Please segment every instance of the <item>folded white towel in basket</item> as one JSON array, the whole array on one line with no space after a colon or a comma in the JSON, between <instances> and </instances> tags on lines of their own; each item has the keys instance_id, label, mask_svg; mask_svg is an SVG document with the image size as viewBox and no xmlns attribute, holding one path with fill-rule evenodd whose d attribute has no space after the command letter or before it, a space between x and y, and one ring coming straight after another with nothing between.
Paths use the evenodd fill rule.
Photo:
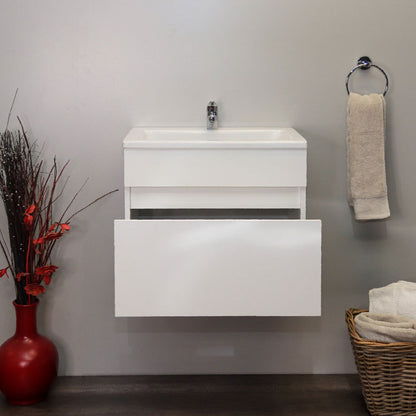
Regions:
<instances>
[{"instance_id":1,"label":"folded white towel in basket","mask_svg":"<svg viewBox=\"0 0 416 416\"><path fill-rule=\"evenodd\" d=\"M385 162L385 101L383 95L379 94L361 95L354 93L350 93L348 103L347 130L347 182L348 202L353 207L356 220L372 220L388 218L390 214L387 193Z\"/></svg>"},{"instance_id":2,"label":"folded white towel in basket","mask_svg":"<svg viewBox=\"0 0 416 416\"><path fill-rule=\"evenodd\" d=\"M368 312L362 312L355 317L355 328L360 337L364 339L385 342L416 342L416 320L411 318L396 315L380 314L375 314Z\"/></svg>"},{"instance_id":3,"label":"folded white towel in basket","mask_svg":"<svg viewBox=\"0 0 416 416\"><path fill-rule=\"evenodd\" d=\"M379 314L389 314L406 316L411 318L416 319L416 283L405 281L399 281L390 284L384 287L371 289L369 292L369 312Z\"/></svg>"}]
</instances>

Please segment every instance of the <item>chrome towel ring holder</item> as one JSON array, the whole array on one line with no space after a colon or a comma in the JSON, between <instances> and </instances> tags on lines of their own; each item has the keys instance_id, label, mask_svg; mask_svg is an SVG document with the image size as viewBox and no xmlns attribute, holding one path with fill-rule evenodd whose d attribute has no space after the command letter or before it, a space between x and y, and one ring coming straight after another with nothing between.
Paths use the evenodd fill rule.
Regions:
<instances>
[{"instance_id":1,"label":"chrome towel ring holder","mask_svg":"<svg viewBox=\"0 0 416 416\"><path fill-rule=\"evenodd\" d=\"M383 96L385 96L388 90L389 86L389 81L387 75L383 69L376 65L372 63L371 59L367 56L363 56L358 59L357 64L348 74L346 78L346 89L348 94L350 94L349 85L348 86L350 77L357 69L366 70L370 68L371 67L373 67L379 70L383 74L385 78L386 84L383 94Z\"/></svg>"}]
</instances>

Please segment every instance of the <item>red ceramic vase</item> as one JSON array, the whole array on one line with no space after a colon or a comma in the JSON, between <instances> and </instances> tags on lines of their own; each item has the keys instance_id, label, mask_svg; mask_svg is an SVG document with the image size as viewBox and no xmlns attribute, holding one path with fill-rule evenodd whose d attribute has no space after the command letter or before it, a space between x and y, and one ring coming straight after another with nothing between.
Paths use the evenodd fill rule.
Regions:
<instances>
[{"instance_id":1,"label":"red ceramic vase","mask_svg":"<svg viewBox=\"0 0 416 416\"><path fill-rule=\"evenodd\" d=\"M38 300L34 303L29 305L20 305L13 302L16 312L16 333L0 347L0 388L9 403L17 405L27 405L36 403L44 399L57 374L58 354L55 345L47 338L37 333L36 318L36 311Z\"/></svg>"}]
</instances>

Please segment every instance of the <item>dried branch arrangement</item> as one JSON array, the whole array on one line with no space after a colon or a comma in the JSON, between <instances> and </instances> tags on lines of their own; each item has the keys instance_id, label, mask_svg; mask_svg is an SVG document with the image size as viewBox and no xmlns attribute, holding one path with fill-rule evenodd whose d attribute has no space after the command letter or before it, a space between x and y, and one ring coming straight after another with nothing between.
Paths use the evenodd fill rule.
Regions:
<instances>
[{"instance_id":1,"label":"dried branch arrangement","mask_svg":"<svg viewBox=\"0 0 416 416\"><path fill-rule=\"evenodd\" d=\"M13 131L6 130L0 134L0 191L8 221L8 238L0 228L0 247L8 266L0 270L0 277L5 276L13 278L16 289L16 304L29 304L34 302L36 297L45 292L57 267L51 263L51 256L58 240L64 236L71 228L70 222L75 216L88 207L117 190L106 193L80 209L71 214L69 213L79 193L85 184L75 194L60 214L56 215L56 202L61 198L67 179L64 175L68 162L59 168L55 157L49 169L36 148L35 143L30 143L22 123L18 117L21 130Z\"/></svg>"}]
</instances>

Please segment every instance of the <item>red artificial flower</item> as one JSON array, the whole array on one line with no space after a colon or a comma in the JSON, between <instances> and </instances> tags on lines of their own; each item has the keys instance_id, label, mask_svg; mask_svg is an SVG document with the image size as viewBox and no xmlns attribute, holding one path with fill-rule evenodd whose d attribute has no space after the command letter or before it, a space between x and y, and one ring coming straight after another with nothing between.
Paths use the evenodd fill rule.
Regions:
<instances>
[{"instance_id":1,"label":"red artificial flower","mask_svg":"<svg viewBox=\"0 0 416 416\"><path fill-rule=\"evenodd\" d=\"M64 234L60 232L51 232L49 233L48 233L43 237L44 241L50 241L58 239Z\"/></svg>"},{"instance_id":2,"label":"red artificial flower","mask_svg":"<svg viewBox=\"0 0 416 416\"><path fill-rule=\"evenodd\" d=\"M8 274L7 273L7 269L10 267L6 267L6 268L0 270L0 278L4 276L5 275L9 278Z\"/></svg>"},{"instance_id":3,"label":"red artificial flower","mask_svg":"<svg viewBox=\"0 0 416 416\"><path fill-rule=\"evenodd\" d=\"M25 212L25 215L32 214L33 214L33 211L34 213L36 207L35 206L33 203L32 205L27 208Z\"/></svg>"},{"instance_id":4,"label":"red artificial flower","mask_svg":"<svg viewBox=\"0 0 416 416\"><path fill-rule=\"evenodd\" d=\"M36 273L40 275L51 275L55 272L58 267L53 265L45 265L36 268Z\"/></svg>"},{"instance_id":5,"label":"red artificial flower","mask_svg":"<svg viewBox=\"0 0 416 416\"><path fill-rule=\"evenodd\" d=\"M24 219L24 223L27 230L30 230L33 224L33 216L29 215L26 215L25 213Z\"/></svg>"},{"instance_id":6,"label":"red artificial flower","mask_svg":"<svg viewBox=\"0 0 416 416\"><path fill-rule=\"evenodd\" d=\"M34 284L29 284L25 286L25 290L28 295L37 296L45 292L46 288L37 283L32 283Z\"/></svg>"},{"instance_id":7,"label":"red artificial flower","mask_svg":"<svg viewBox=\"0 0 416 416\"><path fill-rule=\"evenodd\" d=\"M36 268L36 274L41 277L46 284L49 285L49 282L50 284L52 274L55 272L58 267L53 265L44 265L46 266L41 266Z\"/></svg>"},{"instance_id":8,"label":"red artificial flower","mask_svg":"<svg viewBox=\"0 0 416 416\"><path fill-rule=\"evenodd\" d=\"M33 240L34 245L46 243L44 242L55 240L60 238L63 234L62 232L48 232L48 233L38 239Z\"/></svg>"},{"instance_id":9,"label":"red artificial flower","mask_svg":"<svg viewBox=\"0 0 416 416\"><path fill-rule=\"evenodd\" d=\"M70 225L67 223L63 223L63 224L61 223L60 225L62 233L64 233L70 230Z\"/></svg>"},{"instance_id":10,"label":"red artificial flower","mask_svg":"<svg viewBox=\"0 0 416 416\"><path fill-rule=\"evenodd\" d=\"M25 210L24 217L24 223L27 230L30 230L33 224L33 216L31 215L35 210L36 206L32 204L32 205Z\"/></svg>"}]
</instances>

